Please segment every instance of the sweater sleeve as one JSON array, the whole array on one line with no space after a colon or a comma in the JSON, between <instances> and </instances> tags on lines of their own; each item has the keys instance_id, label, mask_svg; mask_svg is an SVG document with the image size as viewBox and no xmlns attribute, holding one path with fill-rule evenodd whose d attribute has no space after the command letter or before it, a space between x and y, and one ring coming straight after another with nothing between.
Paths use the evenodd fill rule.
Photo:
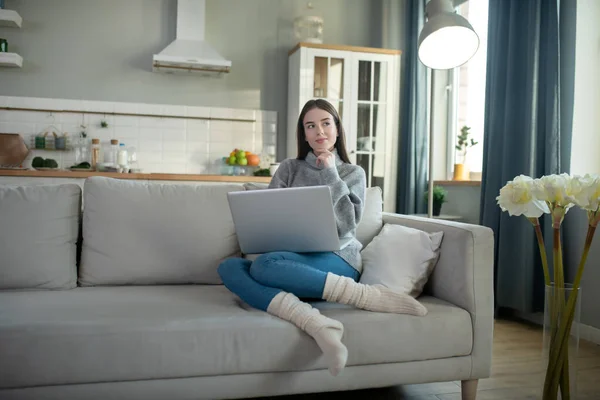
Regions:
<instances>
[{"instance_id":1,"label":"sweater sleeve","mask_svg":"<svg viewBox=\"0 0 600 400\"><path fill-rule=\"evenodd\" d=\"M289 164L286 159L280 163L280 164L272 178L270 182L268 187L269 189L278 188L287 188L289 179Z\"/></svg>"},{"instance_id":2,"label":"sweater sleeve","mask_svg":"<svg viewBox=\"0 0 600 400\"><path fill-rule=\"evenodd\" d=\"M337 168L333 167L321 170L321 174L322 184L329 186L331 192L338 233L339 237L343 237L356 229L362 217L364 206L366 191L366 176L364 170L358 167L342 179L339 174Z\"/></svg>"}]
</instances>

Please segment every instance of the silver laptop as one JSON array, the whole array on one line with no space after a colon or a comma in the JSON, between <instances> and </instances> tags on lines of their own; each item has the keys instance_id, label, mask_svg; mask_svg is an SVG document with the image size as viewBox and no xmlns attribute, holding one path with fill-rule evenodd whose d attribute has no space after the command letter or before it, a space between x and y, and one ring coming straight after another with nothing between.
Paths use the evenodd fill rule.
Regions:
<instances>
[{"instance_id":1,"label":"silver laptop","mask_svg":"<svg viewBox=\"0 0 600 400\"><path fill-rule=\"evenodd\" d=\"M310 252L338 251L347 245L351 238L340 240L338 236L330 190L327 186L301 187L228 192L228 199L241 251L245 254L257 254L275 251Z\"/></svg>"}]
</instances>

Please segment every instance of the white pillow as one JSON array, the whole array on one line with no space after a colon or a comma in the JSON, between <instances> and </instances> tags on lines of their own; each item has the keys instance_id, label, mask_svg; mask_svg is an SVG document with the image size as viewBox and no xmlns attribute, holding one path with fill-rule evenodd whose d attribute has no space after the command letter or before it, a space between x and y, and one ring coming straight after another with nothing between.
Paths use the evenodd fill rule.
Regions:
<instances>
[{"instance_id":1,"label":"white pillow","mask_svg":"<svg viewBox=\"0 0 600 400\"><path fill-rule=\"evenodd\" d=\"M361 251L363 268L360 282L366 284L381 284L395 291L416 297L421 294L426 283L437 262L443 236L443 232L428 233L417 229L395 224L385 224L379 234Z\"/></svg>"}]
</instances>

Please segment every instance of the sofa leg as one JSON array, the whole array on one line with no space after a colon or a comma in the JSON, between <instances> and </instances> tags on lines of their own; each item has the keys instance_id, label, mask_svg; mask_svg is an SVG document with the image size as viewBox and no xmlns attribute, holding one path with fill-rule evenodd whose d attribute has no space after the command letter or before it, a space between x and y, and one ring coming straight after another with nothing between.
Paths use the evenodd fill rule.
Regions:
<instances>
[{"instance_id":1,"label":"sofa leg","mask_svg":"<svg viewBox=\"0 0 600 400\"><path fill-rule=\"evenodd\" d=\"M461 383L461 395L462 393L461 399L464 400L476 400L476 397L478 381L477 379L473 380L462 380Z\"/></svg>"}]
</instances>

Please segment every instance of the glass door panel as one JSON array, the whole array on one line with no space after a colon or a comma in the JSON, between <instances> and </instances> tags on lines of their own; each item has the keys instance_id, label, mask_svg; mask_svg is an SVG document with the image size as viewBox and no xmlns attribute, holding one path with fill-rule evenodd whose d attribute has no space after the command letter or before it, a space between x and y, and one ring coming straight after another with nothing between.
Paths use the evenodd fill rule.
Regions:
<instances>
[{"instance_id":1,"label":"glass door panel","mask_svg":"<svg viewBox=\"0 0 600 400\"><path fill-rule=\"evenodd\" d=\"M373 122L372 130L373 134L372 142L372 146L371 150L375 152L382 153L386 151L385 145L386 139L386 127L387 129L386 109L385 105L373 104L372 106L373 112L372 116Z\"/></svg>"},{"instance_id":2,"label":"glass door panel","mask_svg":"<svg viewBox=\"0 0 600 400\"><path fill-rule=\"evenodd\" d=\"M314 57L314 73L313 92L313 96L318 98L322 98L327 97L328 79L328 57Z\"/></svg>"},{"instance_id":3,"label":"glass door panel","mask_svg":"<svg viewBox=\"0 0 600 400\"><path fill-rule=\"evenodd\" d=\"M370 182L370 186L377 186L381 188L382 192L386 193L385 192L385 184L384 186L385 180L384 176L385 166L385 154L374 154L371 156L373 160L371 172L370 176L367 180Z\"/></svg>"},{"instance_id":4,"label":"glass door panel","mask_svg":"<svg viewBox=\"0 0 600 400\"><path fill-rule=\"evenodd\" d=\"M370 151L371 147L371 104L357 104L357 128L356 132L357 140L357 151Z\"/></svg>"},{"instance_id":5,"label":"glass door panel","mask_svg":"<svg viewBox=\"0 0 600 400\"><path fill-rule=\"evenodd\" d=\"M366 174L367 180L367 187L370 187L371 175L371 167L370 162L371 156L367 154L357 154L356 157L356 164L362 167L364 170Z\"/></svg>"},{"instance_id":6,"label":"glass door panel","mask_svg":"<svg viewBox=\"0 0 600 400\"><path fill-rule=\"evenodd\" d=\"M372 83L371 74L371 61L359 61L358 86L358 101L367 101L371 100L371 81Z\"/></svg>"},{"instance_id":7,"label":"glass door panel","mask_svg":"<svg viewBox=\"0 0 600 400\"><path fill-rule=\"evenodd\" d=\"M322 96L333 100L338 99L343 99L344 97L343 82L344 84L344 60L337 58L331 58L328 73L329 80L328 90L326 96Z\"/></svg>"},{"instance_id":8,"label":"glass door panel","mask_svg":"<svg viewBox=\"0 0 600 400\"><path fill-rule=\"evenodd\" d=\"M386 80L383 78L387 76L387 63L378 62L374 62L373 87L373 100L377 102L385 102L387 98L386 85Z\"/></svg>"},{"instance_id":9,"label":"glass door panel","mask_svg":"<svg viewBox=\"0 0 600 400\"><path fill-rule=\"evenodd\" d=\"M341 101L337 102L332 102L332 105L335 107L338 112L340 119L343 119L343 102Z\"/></svg>"}]
</instances>

